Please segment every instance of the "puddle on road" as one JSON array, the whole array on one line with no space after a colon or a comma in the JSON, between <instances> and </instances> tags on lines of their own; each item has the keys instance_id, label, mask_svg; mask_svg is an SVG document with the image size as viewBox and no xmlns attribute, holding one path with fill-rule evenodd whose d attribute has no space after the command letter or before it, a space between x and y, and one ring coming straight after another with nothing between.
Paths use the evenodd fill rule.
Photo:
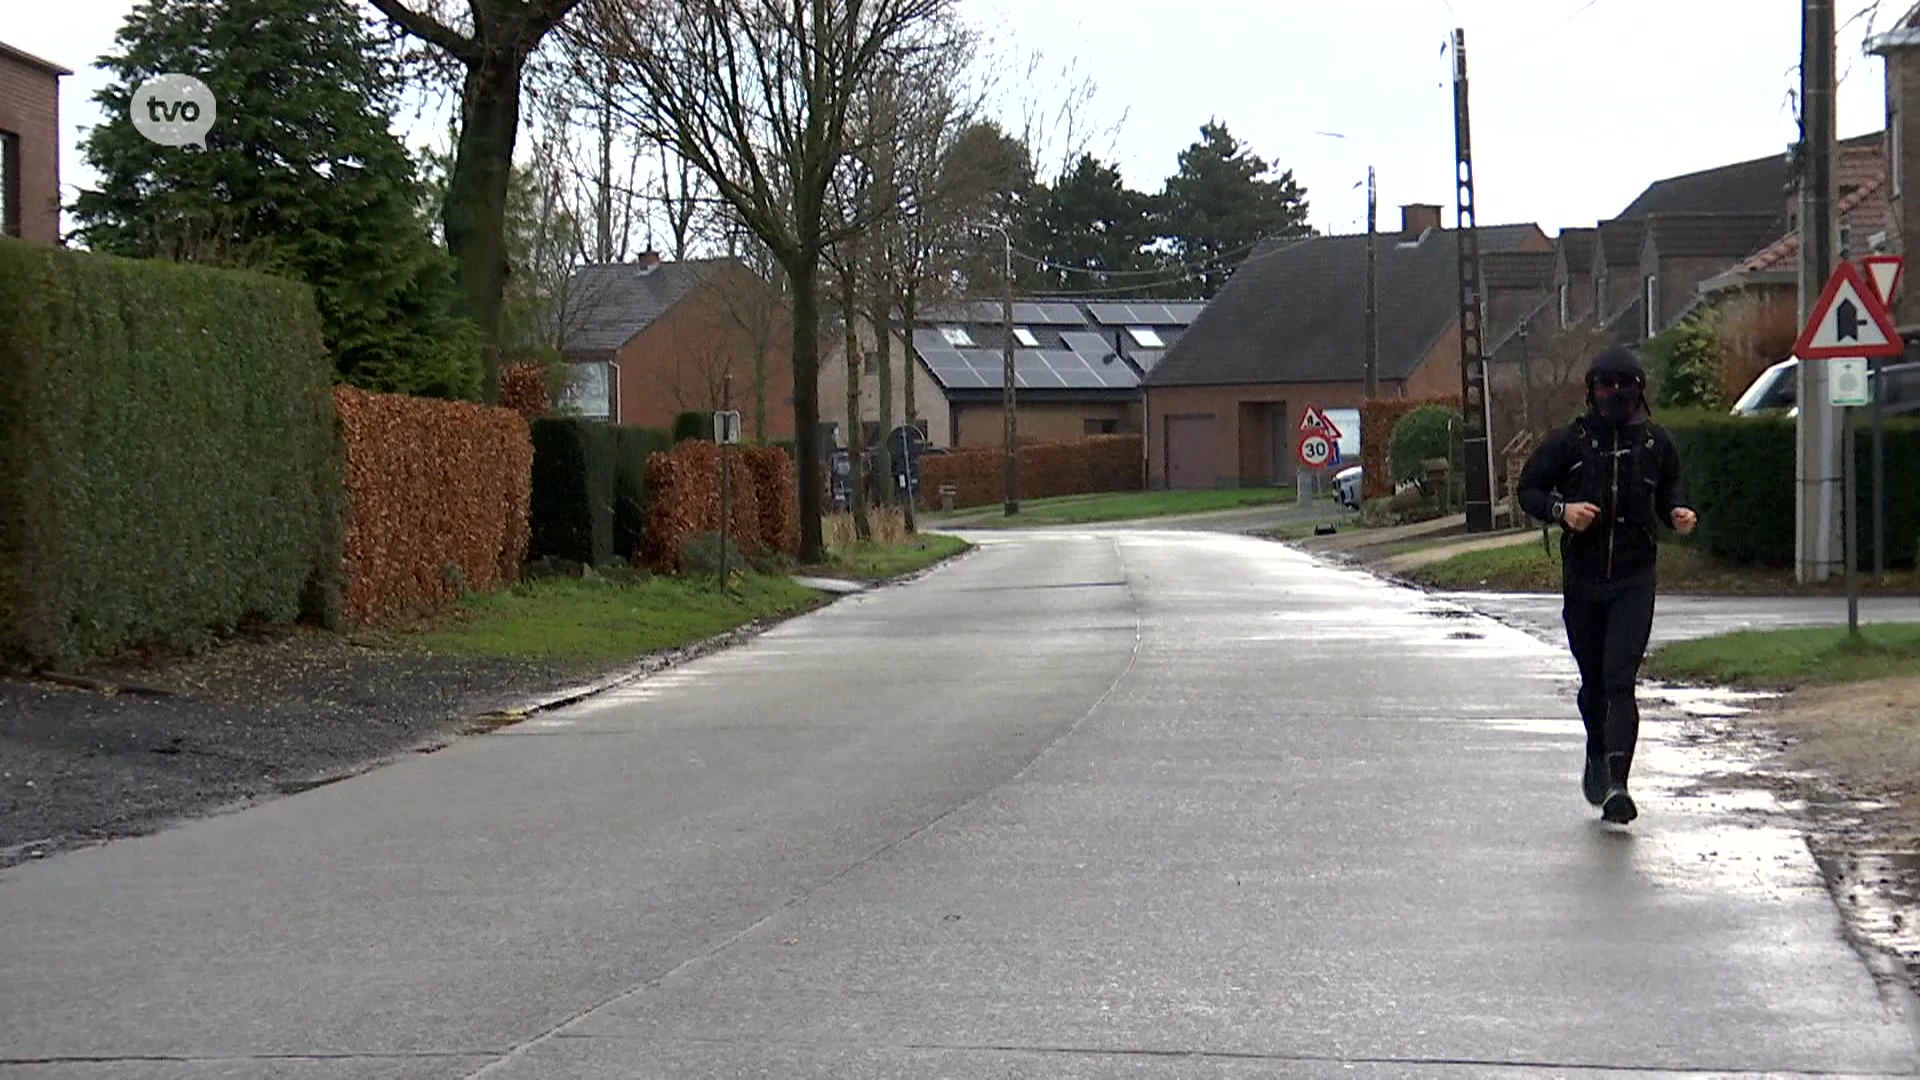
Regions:
<instances>
[{"instance_id":1,"label":"puddle on road","mask_svg":"<svg viewBox=\"0 0 1920 1080\"><path fill-rule=\"evenodd\" d=\"M1777 693L1737 691L1719 688L1683 686L1650 681L1641 683L1640 696L1643 705L1648 702L1663 703L1695 718L1730 718L1754 712L1753 705L1779 697Z\"/></svg>"},{"instance_id":2,"label":"puddle on road","mask_svg":"<svg viewBox=\"0 0 1920 1080\"><path fill-rule=\"evenodd\" d=\"M1636 764L1637 781L1652 797L1643 801L1661 809L1658 833L1674 871L1698 885L1777 897L1792 889L1821 888L1828 894L1848 935L1884 986L1920 987L1920 854L1851 855L1838 850L1822 852L1823 841L1860 823L1877 805L1863 800L1809 802L1801 793L1818 791L1817 778L1779 768L1774 756L1785 744L1740 722L1758 703L1779 695L1654 684L1642 684L1642 749Z\"/></svg>"},{"instance_id":3,"label":"puddle on road","mask_svg":"<svg viewBox=\"0 0 1920 1080\"><path fill-rule=\"evenodd\" d=\"M1920 853L1871 852L1854 855L1835 852L1815 856L1833 887L1834 896L1849 920L1865 939L1900 956L1912 968L1920 964L1920 890L1913 884L1920 881Z\"/></svg>"}]
</instances>

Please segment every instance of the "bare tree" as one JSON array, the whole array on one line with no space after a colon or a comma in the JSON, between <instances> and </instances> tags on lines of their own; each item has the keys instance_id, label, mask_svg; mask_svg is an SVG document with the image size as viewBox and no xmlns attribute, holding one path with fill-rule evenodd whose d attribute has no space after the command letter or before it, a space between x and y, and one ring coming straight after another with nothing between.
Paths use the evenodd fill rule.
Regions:
<instances>
[{"instance_id":1,"label":"bare tree","mask_svg":"<svg viewBox=\"0 0 1920 1080\"><path fill-rule=\"evenodd\" d=\"M859 335L864 279L875 256L862 234L847 227L850 222L866 217L877 222L884 219L884 214L874 214L872 205L875 176L870 158L851 155L832 179L826 212L832 229L842 238L826 250L825 259L837 281L834 309L842 329L850 509L856 539L872 539L867 515L865 455L867 449L861 391L864 375L863 352ZM876 124L876 88L869 83L851 106L848 127L850 135L870 152L877 146L862 139ZM879 229L864 230L877 234Z\"/></svg>"},{"instance_id":2,"label":"bare tree","mask_svg":"<svg viewBox=\"0 0 1920 1080\"><path fill-rule=\"evenodd\" d=\"M827 212L833 182L854 147L848 121L855 101L883 64L910 68L939 51L955 27L954 0L686 0L638 5L628 0L587 0L592 13L581 29L621 75L617 107L643 137L671 145L706 179L785 270L793 300L794 405L800 476L801 558L809 562L823 558L818 417L819 297L822 258L833 245L872 227L865 214L835 223Z\"/></svg>"},{"instance_id":3,"label":"bare tree","mask_svg":"<svg viewBox=\"0 0 1920 1080\"><path fill-rule=\"evenodd\" d=\"M410 8L405 0L370 0L395 26L443 52L463 68L460 123L443 216L446 243L456 262L456 276L467 314L480 326L490 347L499 343L501 301L509 271L505 236L507 194L519 125L522 77L530 55L582 0L467 0L468 16L462 28L439 12ZM485 350L482 391L487 402L497 398L500 355L496 346Z\"/></svg>"},{"instance_id":4,"label":"bare tree","mask_svg":"<svg viewBox=\"0 0 1920 1080\"><path fill-rule=\"evenodd\" d=\"M722 214L716 214L716 226L722 230L723 253L730 259L737 259L749 271L759 287L709 290L719 318L739 343L750 367L749 395L752 437L759 442L767 441L770 367L776 341L792 334L787 315L792 304L786 293L784 272L771 257L764 244Z\"/></svg>"},{"instance_id":5,"label":"bare tree","mask_svg":"<svg viewBox=\"0 0 1920 1080\"><path fill-rule=\"evenodd\" d=\"M1077 73L1079 59L1070 60L1051 76L1044 73L1046 62L1043 50L1033 50L1023 67L1020 139L1029 149L1041 180L1050 183L1069 172L1084 154L1095 153L1096 140L1104 143L1095 156L1111 154L1127 115L1125 109L1113 124L1099 128L1091 119L1098 86L1090 75ZM1039 95L1046 86L1064 86L1064 92L1056 101L1044 101Z\"/></svg>"},{"instance_id":6,"label":"bare tree","mask_svg":"<svg viewBox=\"0 0 1920 1080\"><path fill-rule=\"evenodd\" d=\"M970 124L979 106L971 88L963 84L974 55L975 38L967 38L922 72L918 82L910 86L888 71L874 82L871 108L887 117L885 125L897 138L874 148L872 198L890 202L895 210L881 224L874 258L870 261L868 318L875 331L881 441L876 467L887 480L887 500L893 496L890 434L894 429L892 328L897 314L904 336L901 377L904 381L902 428L917 429L916 360L912 339L921 293L935 272L935 256L947 227L960 216L949 212L949 190L939 182L944 156L952 140ZM911 486L905 504L905 521L910 532L916 528Z\"/></svg>"}]
</instances>

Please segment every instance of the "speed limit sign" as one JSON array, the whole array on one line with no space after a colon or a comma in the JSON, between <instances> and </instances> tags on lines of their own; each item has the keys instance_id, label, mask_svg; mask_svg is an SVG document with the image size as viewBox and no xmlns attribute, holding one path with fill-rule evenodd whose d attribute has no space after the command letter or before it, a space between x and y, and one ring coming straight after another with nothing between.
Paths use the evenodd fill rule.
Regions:
<instances>
[{"instance_id":1,"label":"speed limit sign","mask_svg":"<svg viewBox=\"0 0 1920 1080\"><path fill-rule=\"evenodd\" d=\"M1296 448L1296 456L1300 463L1307 468L1316 469L1327 466L1333 459L1335 448L1334 444L1328 436L1318 431L1303 432Z\"/></svg>"}]
</instances>

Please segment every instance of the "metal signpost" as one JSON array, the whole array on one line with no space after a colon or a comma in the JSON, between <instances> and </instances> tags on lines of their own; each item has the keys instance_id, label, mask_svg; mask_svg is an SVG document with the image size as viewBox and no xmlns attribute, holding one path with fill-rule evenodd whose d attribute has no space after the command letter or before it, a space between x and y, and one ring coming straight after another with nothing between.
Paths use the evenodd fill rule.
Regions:
<instances>
[{"instance_id":1,"label":"metal signpost","mask_svg":"<svg viewBox=\"0 0 1920 1080\"><path fill-rule=\"evenodd\" d=\"M1298 436L1295 446L1295 458L1302 467L1298 489L1299 500L1302 504L1312 501L1308 481L1317 475L1319 471L1339 462L1338 441L1342 434L1320 408L1309 405L1303 412L1298 428Z\"/></svg>"},{"instance_id":2,"label":"metal signpost","mask_svg":"<svg viewBox=\"0 0 1920 1080\"><path fill-rule=\"evenodd\" d=\"M731 408L731 374L723 376L723 408L713 414L715 439L720 449L720 526L719 581L722 592L729 591L728 547L730 542L730 448L740 441L741 417L739 412Z\"/></svg>"},{"instance_id":3,"label":"metal signpost","mask_svg":"<svg viewBox=\"0 0 1920 1080\"><path fill-rule=\"evenodd\" d=\"M1868 372L1868 357L1900 356L1906 349L1887 309L1879 284L1891 288L1899 276L1897 268L1891 273L1870 267L1872 286L1852 262L1839 261L1810 314L1793 351L1802 363L1818 360L1829 361L1824 375L1829 405L1841 408L1841 483L1838 501L1843 525L1843 554L1847 593L1849 634L1858 636L1858 520L1855 471L1854 409L1874 399ZM1883 493L1876 491L1876 503Z\"/></svg>"},{"instance_id":4,"label":"metal signpost","mask_svg":"<svg viewBox=\"0 0 1920 1080\"><path fill-rule=\"evenodd\" d=\"M1875 573L1884 586L1887 579L1885 464L1885 420L1881 394L1876 390L1871 404L1873 432L1873 480ZM1891 312L1904 269L1904 257L1896 255L1871 255L1864 260L1868 282L1883 305ZM1875 386L1879 384L1878 373L1885 359L1877 356L1871 359Z\"/></svg>"}]
</instances>

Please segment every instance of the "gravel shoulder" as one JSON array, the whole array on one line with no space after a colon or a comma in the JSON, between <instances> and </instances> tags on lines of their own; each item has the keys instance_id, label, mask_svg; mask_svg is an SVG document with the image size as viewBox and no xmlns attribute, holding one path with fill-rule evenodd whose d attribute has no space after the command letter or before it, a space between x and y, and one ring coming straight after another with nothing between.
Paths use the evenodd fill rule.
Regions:
<instances>
[{"instance_id":1,"label":"gravel shoulder","mask_svg":"<svg viewBox=\"0 0 1920 1080\"><path fill-rule=\"evenodd\" d=\"M557 665L437 656L360 645L316 630L250 636L192 657L153 661L88 672L98 690L33 679L0 679L0 866L106 840L148 833L178 818L294 791L408 751L441 745L484 713L514 705L576 678Z\"/></svg>"},{"instance_id":2,"label":"gravel shoulder","mask_svg":"<svg viewBox=\"0 0 1920 1080\"><path fill-rule=\"evenodd\" d=\"M457 737L496 729L534 710L571 700L745 640L770 626L831 601L825 596L803 610L755 621L696 642L594 667L510 659L436 655L380 639L351 639L305 628L250 634L194 656L154 659L86 672L83 686L31 678L0 678L0 868L93 844L152 833L182 819L235 809L366 771L402 754L439 750Z\"/></svg>"},{"instance_id":3,"label":"gravel shoulder","mask_svg":"<svg viewBox=\"0 0 1920 1080\"><path fill-rule=\"evenodd\" d=\"M1763 788L1796 809L1808 843L1852 929L1863 942L1897 957L1905 966L1916 991L1920 991L1920 798L1913 781L1920 773L1920 674L1835 686L1801 688L1763 704L1726 733L1761 752L1753 769L1716 778L1719 785Z\"/></svg>"}]
</instances>

